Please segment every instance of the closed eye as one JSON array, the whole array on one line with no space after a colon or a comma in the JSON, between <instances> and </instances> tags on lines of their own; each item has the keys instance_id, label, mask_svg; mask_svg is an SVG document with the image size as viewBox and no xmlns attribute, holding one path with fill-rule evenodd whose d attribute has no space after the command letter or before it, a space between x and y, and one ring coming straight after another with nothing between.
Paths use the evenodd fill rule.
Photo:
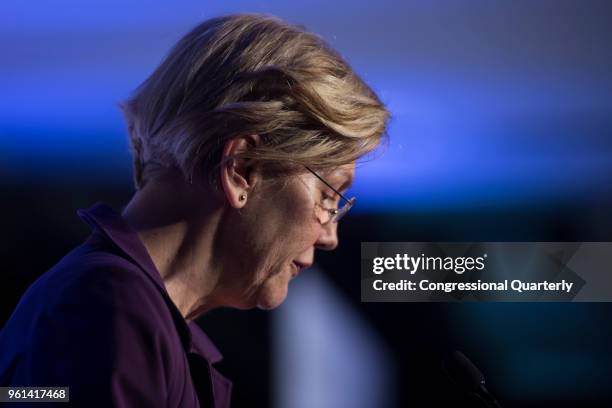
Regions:
<instances>
[{"instance_id":1,"label":"closed eye","mask_svg":"<svg viewBox=\"0 0 612 408\"><path fill-rule=\"evenodd\" d=\"M320 204L319 204L321 208L325 210L330 212L338 210L337 209L338 203L336 199L331 196L324 194L323 195Z\"/></svg>"}]
</instances>

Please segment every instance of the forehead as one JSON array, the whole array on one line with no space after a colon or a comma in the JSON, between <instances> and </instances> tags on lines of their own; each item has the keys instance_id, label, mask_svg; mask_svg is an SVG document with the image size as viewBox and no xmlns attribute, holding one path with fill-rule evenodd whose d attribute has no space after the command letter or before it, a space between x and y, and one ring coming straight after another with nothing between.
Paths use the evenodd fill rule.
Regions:
<instances>
[{"instance_id":1,"label":"forehead","mask_svg":"<svg viewBox=\"0 0 612 408\"><path fill-rule=\"evenodd\" d=\"M354 178L355 168L355 163L352 163L340 166L324 171L323 174L328 177L333 177L338 179L342 178L350 181Z\"/></svg>"},{"instance_id":2,"label":"forehead","mask_svg":"<svg viewBox=\"0 0 612 408\"><path fill-rule=\"evenodd\" d=\"M332 186L338 190L343 191L347 189L352 185L355 171L355 163L339 166L335 168L330 169L321 173L321 176L325 178Z\"/></svg>"}]
</instances>

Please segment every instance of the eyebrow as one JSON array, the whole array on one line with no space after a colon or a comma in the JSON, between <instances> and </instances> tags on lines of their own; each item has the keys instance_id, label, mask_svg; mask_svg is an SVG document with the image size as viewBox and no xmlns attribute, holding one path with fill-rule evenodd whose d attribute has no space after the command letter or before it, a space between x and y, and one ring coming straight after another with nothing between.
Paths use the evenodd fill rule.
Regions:
<instances>
[{"instance_id":1,"label":"eyebrow","mask_svg":"<svg viewBox=\"0 0 612 408\"><path fill-rule=\"evenodd\" d=\"M337 190L341 192L343 192L347 190L351 187L353 182L353 178L349 172L345 170L341 170L336 174L343 175L346 179L343 184L338 187Z\"/></svg>"},{"instance_id":2,"label":"eyebrow","mask_svg":"<svg viewBox=\"0 0 612 408\"><path fill-rule=\"evenodd\" d=\"M343 194L352 184L353 180L351 173L345 170L336 170L330 174L329 174L324 177L318 174L307 166L304 167L309 171L329 188L330 188L339 194L343 199L348 200ZM342 185L337 188L332 185L334 183L329 179L332 177L336 177L343 174L346 179Z\"/></svg>"}]
</instances>

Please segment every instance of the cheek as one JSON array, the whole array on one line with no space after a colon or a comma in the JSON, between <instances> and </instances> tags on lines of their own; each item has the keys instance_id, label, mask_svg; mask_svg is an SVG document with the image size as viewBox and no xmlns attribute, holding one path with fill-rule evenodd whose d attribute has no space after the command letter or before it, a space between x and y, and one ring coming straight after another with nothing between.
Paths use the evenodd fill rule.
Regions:
<instances>
[{"instance_id":1,"label":"cheek","mask_svg":"<svg viewBox=\"0 0 612 408\"><path fill-rule=\"evenodd\" d=\"M268 243L272 241L276 242L280 240L294 239L300 235L300 231L307 232L311 231L316 220L312 198L302 188L288 188L277 191L268 191L264 192L265 199L259 200L255 206L249 208L249 233L260 242Z\"/></svg>"},{"instance_id":2,"label":"cheek","mask_svg":"<svg viewBox=\"0 0 612 408\"><path fill-rule=\"evenodd\" d=\"M295 211L295 217L288 221L284 227L286 229L278 237L279 245L283 246L286 250L293 252L293 259L302 252L314 246L318 236L319 230L319 224L313 217L311 209L305 209L301 212Z\"/></svg>"},{"instance_id":3,"label":"cheek","mask_svg":"<svg viewBox=\"0 0 612 408\"><path fill-rule=\"evenodd\" d=\"M315 216L313 199L309 190L299 183L285 188L270 189L264 193L265 199L258 201L257 205L250 208L248 233L239 234L251 241L249 252L253 255L251 267L256 265L256 274L251 278L260 283L268 277L280 273L283 268L291 267L291 262L303 253L313 247L317 239L320 225Z\"/></svg>"},{"instance_id":4,"label":"cheek","mask_svg":"<svg viewBox=\"0 0 612 408\"><path fill-rule=\"evenodd\" d=\"M314 212L312 198L302 195L294 194L291 200L284 201L282 207L278 209L277 220L272 227L274 231L272 235L274 236L275 246L282 248L293 248L299 250L303 250L310 245L313 245L316 239L317 229L319 225Z\"/></svg>"},{"instance_id":5,"label":"cheek","mask_svg":"<svg viewBox=\"0 0 612 408\"><path fill-rule=\"evenodd\" d=\"M281 274L290 274L293 270L292 262L306 251L311 250L316 242L318 235L317 225L312 221L312 211L306 208L296 209L292 216L287 219L275 228L273 242L268 243L264 262L257 274L256 280L260 282L268 278Z\"/></svg>"}]
</instances>

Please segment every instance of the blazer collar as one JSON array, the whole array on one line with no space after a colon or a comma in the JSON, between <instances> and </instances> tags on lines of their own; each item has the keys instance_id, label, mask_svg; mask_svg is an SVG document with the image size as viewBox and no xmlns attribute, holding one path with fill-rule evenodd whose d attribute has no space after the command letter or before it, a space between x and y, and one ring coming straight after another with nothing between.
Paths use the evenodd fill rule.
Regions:
<instances>
[{"instance_id":1,"label":"blazer collar","mask_svg":"<svg viewBox=\"0 0 612 408\"><path fill-rule=\"evenodd\" d=\"M113 208L103 202L98 202L88 209L78 209L77 213L92 229L102 234L105 238L113 243L138 266L153 281L163 297L171 311L185 349L189 352L199 354L212 364L222 360L222 355L214 344L195 322L187 323L170 297L158 271L139 236Z\"/></svg>"}]
</instances>

